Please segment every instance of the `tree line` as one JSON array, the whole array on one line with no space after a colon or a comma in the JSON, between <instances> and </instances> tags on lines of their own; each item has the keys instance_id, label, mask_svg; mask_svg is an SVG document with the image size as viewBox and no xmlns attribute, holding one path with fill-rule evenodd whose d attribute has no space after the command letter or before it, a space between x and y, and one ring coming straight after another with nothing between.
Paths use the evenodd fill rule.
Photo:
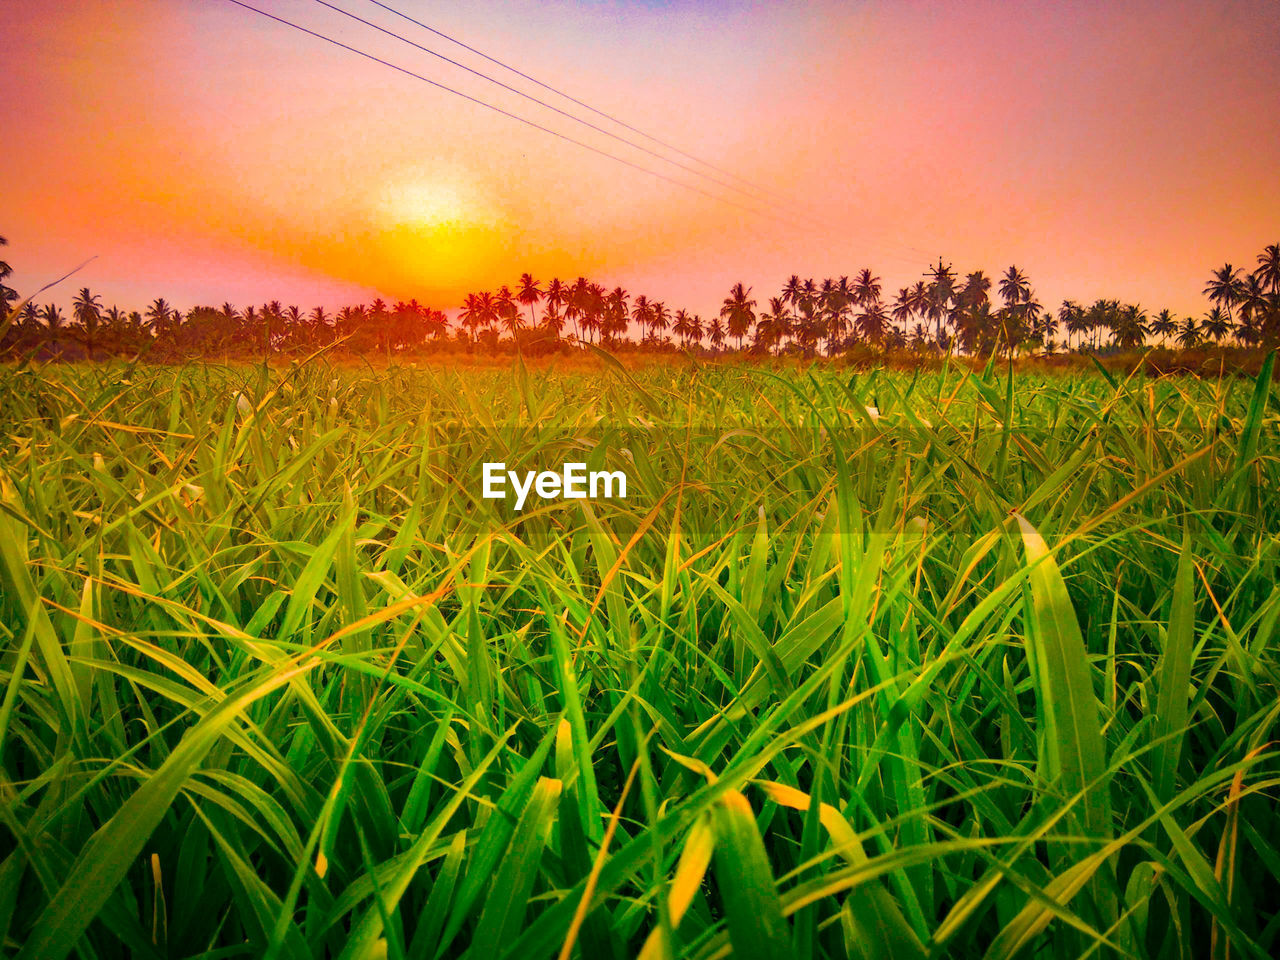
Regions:
<instances>
[{"instance_id":1,"label":"tree line","mask_svg":"<svg viewBox=\"0 0 1280 960\"><path fill-rule=\"evenodd\" d=\"M1040 304L1025 272L1013 265L995 280L979 269L962 276L940 259L918 282L887 296L873 270L819 281L791 276L776 294L759 301L743 283L735 284L711 319L617 287L611 290L587 279L539 281L526 272L514 287L468 294L455 316L413 300L348 306L331 313L321 306L309 310L275 301L239 309L229 303L179 310L161 297L139 312L104 306L101 297L82 287L65 316L57 304L28 301L13 311L19 293L4 284L12 269L0 260L0 297L7 317L0 347L89 356L156 351L158 355L263 354L308 351L336 343L353 352L395 354L426 349L505 352L518 348L533 354L567 350L585 342L616 349L753 353L757 355L833 356L852 351L962 352L973 355L1131 350L1149 344L1193 348L1207 343L1248 347L1280 342L1280 243L1266 246L1252 272L1227 264L1212 273L1204 291L1211 305L1202 317L1176 317L1167 309L1151 315L1141 305L1100 298L1087 306L1068 299L1055 311Z\"/></svg>"}]
</instances>

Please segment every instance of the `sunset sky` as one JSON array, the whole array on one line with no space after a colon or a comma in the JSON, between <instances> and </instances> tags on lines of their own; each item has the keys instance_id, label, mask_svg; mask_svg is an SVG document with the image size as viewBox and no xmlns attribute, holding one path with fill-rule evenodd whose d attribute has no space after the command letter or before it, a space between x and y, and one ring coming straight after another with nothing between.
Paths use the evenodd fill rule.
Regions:
<instances>
[{"instance_id":1,"label":"sunset sky","mask_svg":"<svg viewBox=\"0 0 1280 960\"><path fill-rule=\"evenodd\" d=\"M1200 314L1209 270L1227 261L1251 268L1264 245L1280 241L1280 10L1274 0L1229 3L637 2L384 2L769 192L777 217L744 210L621 165L222 0L79 2L5 0L0 15L9 42L0 58L1 234L23 295L95 254L97 259L47 298L66 304L83 284L129 309L163 296L179 306L280 300L307 306L411 297L452 310L466 292L514 282L522 271L570 279L582 275L712 316L731 283L744 281L763 304L791 273L822 278L873 267L890 297L941 255L961 272L1022 267L1045 305L1104 296ZM246 1L715 195L753 201L596 133L308 0ZM589 117L583 110L364 0L328 0L421 44Z\"/></svg>"}]
</instances>

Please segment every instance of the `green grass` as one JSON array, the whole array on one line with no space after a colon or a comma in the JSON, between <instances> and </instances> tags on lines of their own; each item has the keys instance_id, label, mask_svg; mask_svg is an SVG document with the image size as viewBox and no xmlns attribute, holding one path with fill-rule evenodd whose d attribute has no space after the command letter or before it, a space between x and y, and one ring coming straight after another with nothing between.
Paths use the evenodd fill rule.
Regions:
<instances>
[{"instance_id":1,"label":"green grass","mask_svg":"<svg viewBox=\"0 0 1280 960\"><path fill-rule=\"evenodd\" d=\"M333 371L315 361L285 371L218 366L0 368L0 929L4 954L21 957L662 958L762 957L1271 957L1280 951L1279 733L1280 404L1268 361L1257 381L1087 374L762 370L724 366L575 369ZM547 467L575 457L628 470L628 500L540 503L515 520L479 498L482 460Z\"/></svg>"}]
</instances>

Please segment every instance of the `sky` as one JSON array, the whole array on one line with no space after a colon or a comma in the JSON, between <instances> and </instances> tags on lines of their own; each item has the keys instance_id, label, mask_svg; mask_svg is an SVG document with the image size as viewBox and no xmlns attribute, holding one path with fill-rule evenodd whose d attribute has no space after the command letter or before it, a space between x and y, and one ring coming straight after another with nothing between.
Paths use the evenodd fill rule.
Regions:
<instances>
[{"instance_id":1,"label":"sky","mask_svg":"<svg viewBox=\"0 0 1280 960\"><path fill-rule=\"evenodd\" d=\"M711 316L733 283L744 282L763 306L791 274L822 279L873 268L889 297L941 257L962 274L982 267L993 278L1016 263L1047 306L1106 297L1200 315L1208 273L1225 262L1251 268L1265 244L1280 242L1280 21L1275 2L798 2L382 0L391 6L694 157L687 160L365 0L326 1L722 181L717 183L617 141L310 0L245 1L671 179L637 170L223 0L4 0L0 17L10 41L0 61L0 234L23 296L93 256L75 276L40 298L66 304L81 285L130 310L161 296L179 306L281 302L336 307L381 296L455 309L466 293L534 277L587 278Z\"/></svg>"}]
</instances>

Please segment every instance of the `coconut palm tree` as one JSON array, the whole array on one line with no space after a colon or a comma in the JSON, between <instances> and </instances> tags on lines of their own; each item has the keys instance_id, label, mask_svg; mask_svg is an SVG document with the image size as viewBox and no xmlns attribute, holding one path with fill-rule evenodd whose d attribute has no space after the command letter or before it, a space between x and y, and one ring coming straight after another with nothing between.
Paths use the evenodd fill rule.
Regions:
<instances>
[{"instance_id":1,"label":"coconut palm tree","mask_svg":"<svg viewBox=\"0 0 1280 960\"><path fill-rule=\"evenodd\" d=\"M655 341L662 341L661 334L669 327L671 315L669 311L661 301L652 302L652 309L650 323L651 330Z\"/></svg>"},{"instance_id":2,"label":"coconut palm tree","mask_svg":"<svg viewBox=\"0 0 1280 960\"><path fill-rule=\"evenodd\" d=\"M176 312L164 298L157 298L147 309L145 315L154 334L160 340L166 340L171 336L176 325Z\"/></svg>"},{"instance_id":3,"label":"coconut palm tree","mask_svg":"<svg viewBox=\"0 0 1280 960\"><path fill-rule=\"evenodd\" d=\"M768 309L761 313L756 328L756 344L767 353L773 348L777 348L776 352L781 352L781 343L786 334L787 320L786 306L782 297L771 297L769 301Z\"/></svg>"},{"instance_id":4,"label":"coconut palm tree","mask_svg":"<svg viewBox=\"0 0 1280 960\"><path fill-rule=\"evenodd\" d=\"M565 323L559 304L553 305L549 303L544 308L541 324L541 328L553 334L556 340L560 339Z\"/></svg>"},{"instance_id":5,"label":"coconut palm tree","mask_svg":"<svg viewBox=\"0 0 1280 960\"><path fill-rule=\"evenodd\" d=\"M100 296L91 293L89 287L82 288L73 301L73 318L90 359L92 359L97 345L100 341L100 331L102 306Z\"/></svg>"},{"instance_id":6,"label":"coconut palm tree","mask_svg":"<svg viewBox=\"0 0 1280 960\"><path fill-rule=\"evenodd\" d=\"M1024 273L1015 265L1011 265L1000 280L998 288L1001 297L1007 307L1012 307L1024 301L1029 297L1030 289L1028 280Z\"/></svg>"},{"instance_id":7,"label":"coconut palm tree","mask_svg":"<svg viewBox=\"0 0 1280 960\"><path fill-rule=\"evenodd\" d=\"M568 288L559 278L553 278L548 284L544 295L545 309L559 311L567 304ZM561 326L563 329L563 320Z\"/></svg>"},{"instance_id":8,"label":"coconut palm tree","mask_svg":"<svg viewBox=\"0 0 1280 960\"><path fill-rule=\"evenodd\" d=\"M46 305L40 313L40 318L44 325L47 339L56 341L64 328L64 319L58 307L52 303Z\"/></svg>"},{"instance_id":9,"label":"coconut palm tree","mask_svg":"<svg viewBox=\"0 0 1280 960\"><path fill-rule=\"evenodd\" d=\"M1185 321L1176 338L1180 346L1189 349L1198 345L1201 339L1199 326L1194 318L1188 317Z\"/></svg>"},{"instance_id":10,"label":"coconut palm tree","mask_svg":"<svg viewBox=\"0 0 1280 960\"><path fill-rule=\"evenodd\" d=\"M877 303L881 300L882 292L881 279L875 276L870 268L863 268L857 274L853 284L851 293L853 301L856 305L863 307ZM847 278L841 277L841 287L847 289Z\"/></svg>"},{"instance_id":11,"label":"coconut palm tree","mask_svg":"<svg viewBox=\"0 0 1280 960\"><path fill-rule=\"evenodd\" d=\"M720 322L719 318L714 318L710 323L708 327L708 336L713 348L718 352L725 338L725 330Z\"/></svg>"},{"instance_id":12,"label":"coconut palm tree","mask_svg":"<svg viewBox=\"0 0 1280 960\"><path fill-rule=\"evenodd\" d=\"M519 288L516 295L518 301L530 309L530 327L534 329L537 325L534 308L543 297L543 293L540 288L541 281L535 280L530 273L526 272L521 274Z\"/></svg>"},{"instance_id":13,"label":"coconut palm tree","mask_svg":"<svg viewBox=\"0 0 1280 960\"><path fill-rule=\"evenodd\" d=\"M1239 323L1247 323L1256 327L1266 318L1269 306L1268 297L1260 271L1245 275L1242 279L1238 309Z\"/></svg>"},{"instance_id":14,"label":"coconut palm tree","mask_svg":"<svg viewBox=\"0 0 1280 960\"><path fill-rule=\"evenodd\" d=\"M114 346L128 346L131 339L128 323L128 317L125 311L113 304L110 308L105 310L102 317L102 337L109 350Z\"/></svg>"},{"instance_id":15,"label":"coconut palm tree","mask_svg":"<svg viewBox=\"0 0 1280 960\"><path fill-rule=\"evenodd\" d=\"M628 292L623 288L618 286L606 296L605 311L607 322L607 330L603 330L611 340L617 340L623 338L627 332L629 319L628 308Z\"/></svg>"},{"instance_id":16,"label":"coconut palm tree","mask_svg":"<svg viewBox=\"0 0 1280 960\"><path fill-rule=\"evenodd\" d=\"M33 334L40 329L40 311L36 304L29 299L22 307L18 314L18 322L21 329L29 334Z\"/></svg>"},{"instance_id":17,"label":"coconut palm tree","mask_svg":"<svg viewBox=\"0 0 1280 960\"><path fill-rule=\"evenodd\" d=\"M818 306L829 355L834 354L838 343L848 330L848 311L854 299L846 276L838 282L830 278L823 279L819 292L819 302Z\"/></svg>"},{"instance_id":18,"label":"coconut palm tree","mask_svg":"<svg viewBox=\"0 0 1280 960\"><path fill-rule=\"evenodd\" d=\"M793 274L784 284L781 295L784 302L790 305L794 310L798 311L800 302L804 294L804 286L798 275Z\"/></svg>"},{"instance_id":19,"label":"coconut palm tree","mask_svg":"<svg viewBox=\"0 0 1280 960\"><path fill-rule=\"evenodd\" d=\"M593 323L593 319L590 315L590 284L585 277L580 276L568 289L566 297L566 316L574 323L575 338L580 338L582 333L590 333L590 329Z\"/></svg>"},{"instance_id":20,"label":"coconut palm tree","mask_svg":"<svg viewBox=\"0 0 1280 960\"><path fill-rule=\"evenodd\" d=\"M686 347L691 332L692 316L684 309L680 309L675 312L672 328L673 334L678 337L682 348Z\"/></svg>"},{"instance_id":21,"label":"coconut palm tree","mask_svg":"<svg viewBox=\"0 0 1280 960\"><path fill-rule=\"evenodd\" d=\"M465 298L463 307L459 316L459 320L462 327L467 333L470 341L474 341L478 330L485 322L485 309L481 301L480 296L474 293L468 293Z\"/></svg>"},{"instance_id":22,"label":"coconut palm tree","mask_svg":"<svg viewBox=\"0 0 1280 960\"><path fill-rule=\"evenodd\" d=\"M315 306L307 316L307 339L313 344L319 345L327 342L331 324L331 318L323 306ZM396 313L408 313L407 305L399 304Z\"/></svg>"},{"instance_id":23,"label":"coconut palm tree","mask_svg":"<svg viewBox=\"0 0 1280 960\"><path fill-rule=\"evenodd\" d=\"M904 287L899 290L891 305L890 312L892 318L906 328L911 322L916 313L910 288Z\"/></svg>"},{"instance_id":24,"label":"coconut palm tree","mask_svg":"<svg viewBox=\"0 0 1280 960\"><path fill-rule=\"evenodd\" d=\"M945 265L940 257L937 265L933 267L927 275L930 279L925 295L927 318L936 326L936 341L941 349L943 342L943 321L950 315L955 291L955 275L951 265Z\"/></svg>"},{"instance_id":25,"label":"coconut palm tree","mask_svg":"<svg viewBox=\"0 0 1280 960\"><path fill-rule=\"evenodd\" d=\"M1228 263L1214 272L1203 292L1213 304L1224 308L1229 322L1232 318L1234 305L1238 303L1243 293L1243 284L1240 271Z\"/></svg>"},{"instance_id":26,"label":"coconut palm tree","mask_svg":"<svg viewBox=\"0 0 1280 960\"><path fill-rule=\"evenodd\" d=\"M885 307L877 295L874 299L863 301L856 318L857 329L865 339L877 346L882 345L889 318Z\"/></svg>"},{"instance_id":27,"label":"coconut palm tree","mask_svg":"<svg viewBox=\"0 0 1280 960\"><path fill-rule=\"evenodd\" d=\"M650 321L652 314L652 308L646 295L642 294L635 297L632 305L631 320L640 326L640 342L643 343L646 338L646 328Z\"/></svg>"},{"instance_id":28,"label":"coconut palm tree","mask_svg":"<svg viewBox=\"0 0 1280 960\"><path fill-rule=\"evenodd\" d=\"M505 283L493 296L493 308L496 322L505 328L514 338L519 328L519 313L516 297Z\"/></svg>"},{"instance_id":29,"label":"coconut palm tree","mask_svg":"<svg viewBox=\"0 0 1280 960\"><path fill-rule=\"evenodd\" d=\"M1161 310L1152 321L1149 329L1150 333L1161 338L1162 343L1177 331L1177 322L1170 311L1166 308Z\"/></svg>"},{"instance_id":30,"label":"coconut palm tree","mask_svg":"<svg viewBox=\"0 0 1280 960\"><path fill-rule=\"evenodd\" d=\"M6 261L0 259L0 313L7 316L11 308L11 304L18 299L18 292L3 283L12 275L12 269ZM0 235L0 247L6 246L8 242L6 238Z\"/></svg>"},{"instance_id":31,"label":"coconut palm tree","mask_svg":"<svg viewBox=\"0 0 1280 960\"><path fill-rule=\"evenodd\" d=\"M1122 349L1131 349L1142 345L1148 332L1146 314L1139 304L1130 304L1121 309L1113 330L1113 335L1116 345Z\"/></svg>"},{"instance_id":32,"label":"coconut palm tree","mask_svg":"<svg viewBox=\"0 0 1280 960\"><path fill-rule=\"evenodd\" d=\"M722 304L720 316L725 319L729 335L738 338L738 350L741 350L744 337L749 333L755 321L754 309L756 301L749 298L750 290L740 282L734 285Z\"/></svg>"},{"instance_id":33,"label":"coconut palm tree","mask_svg":"<svg viewBox=\"0 0 1280 960\"><path fill-rule=\"evenodd\" d=\"M1241 317L1234 328L1234 336L1239 344L1246 347L1254 347L1263 340L1263 333L1258 323L1251 317Z\"/></svg>"},{"instance_id":34,"label":"coconut palm tree","mask_svg":"<svg viewBox=\"0 0 1280 960\"><path fill-rule=\"evenodd\" d=\"M964 284L956 295L956 305L962 309L973 309L988 301L991 281L981 269L968 274Z\"/></svg>"},{"instance_id":35,"label":"coconut palm tree","mask_svg":"<svg viewBox=\"0 0 1280 960\"><path fill-rule=\"evenodd\" d=\"M1202 335L1207 339L1212 339L1217 345L1231 330L1233 325L1229 316L1221 306L1215 306L1207 314L1200 327Z\"/></svg>"},{"instance_id":36,"label":"coconut palm tree","mask_svg":"<svg viewBox=\"0 0 1280 960\"><path fill-rule=\"evenodd\" d=\"M1280 296L1280 244L1272 244L1267 246L1257 259L1258 265L1254 273L1262 286L1272 294Z\"/></svg>"}]
</instances>

